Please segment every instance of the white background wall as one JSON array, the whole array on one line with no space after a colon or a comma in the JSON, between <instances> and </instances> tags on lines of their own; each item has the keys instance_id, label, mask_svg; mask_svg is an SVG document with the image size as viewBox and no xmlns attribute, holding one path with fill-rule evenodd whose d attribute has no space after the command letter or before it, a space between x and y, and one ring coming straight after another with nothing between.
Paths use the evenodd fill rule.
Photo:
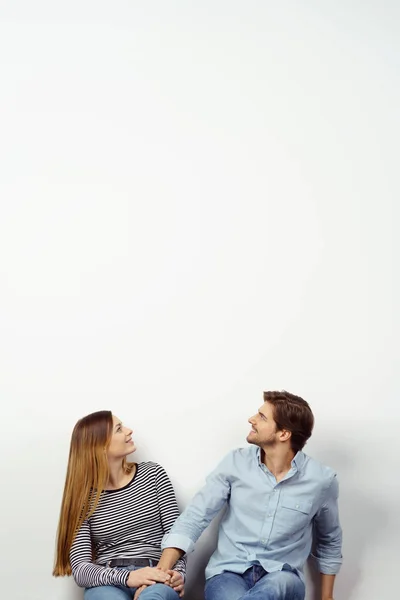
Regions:
<instances>
[{"instance_id":1,"label":"white background wall","mask_svg":"<svg viewBox=\"0 0 400 600\"><path fill-rule=\"evenodd\" d=\"M196 2L149 0L145 2L77 0L67 2L2 0L0 8L0 180L1 208L0 231L0 367L2 412L1 459L1 597L5 600L79 600L81 593L72 581L51 578L55 534L72 427L79 417L108 407L134 428L139 460L152 459L164 465L173 480L182 508L225 452L245 442L248 418L261 403L263 389L284 388L307 398L316 413L316 429L307 451L337 469L340 477L345 562L336 587L336 599L385 600L395 598L399 553L399 354L398 349L399 219L399 2L391 1L284 2L219 0ZM188 599L199 599L200 573L215 540L211 530L204 535L191 562Z\"/></svg>"}]
</instances>

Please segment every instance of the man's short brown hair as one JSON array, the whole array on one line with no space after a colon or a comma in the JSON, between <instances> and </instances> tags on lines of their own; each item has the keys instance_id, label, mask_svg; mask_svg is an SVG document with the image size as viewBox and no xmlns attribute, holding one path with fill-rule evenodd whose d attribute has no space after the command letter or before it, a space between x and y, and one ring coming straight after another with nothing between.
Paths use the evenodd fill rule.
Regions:
<instances>
[{"instance_id":1,"label":"man's short brown hair","mask_svg":"<svg viewBox=\"0 0 400 600\"><path fill-rule=\"evenodd\" d=\"M264 400L270 403L273 408L274 418L278 430L286 430L291 432L291 437L290 439L292 451L296 452L302 450L306 442L311 436L314 424L314 416L308 403L300 397L283 390L284 391L267 391L263 394Z\"/></svg>"}]
</instances>

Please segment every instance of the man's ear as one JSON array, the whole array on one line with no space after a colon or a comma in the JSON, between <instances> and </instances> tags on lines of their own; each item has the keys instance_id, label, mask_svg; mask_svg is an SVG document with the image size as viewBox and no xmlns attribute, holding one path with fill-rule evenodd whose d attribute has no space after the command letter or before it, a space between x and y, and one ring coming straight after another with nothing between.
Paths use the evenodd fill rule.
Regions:
<instances>
[{"instance_id":1,"label":"man's ear","mask_svg":"<svg viewBox=\"0 0 400 600\"><path fill-rule=\"evenodd\" d=\"M283 442L290 440L292 434L293 433L285 429L284 429L279 432L279 434L280 440Z\"/></svg>"}]
</instances>

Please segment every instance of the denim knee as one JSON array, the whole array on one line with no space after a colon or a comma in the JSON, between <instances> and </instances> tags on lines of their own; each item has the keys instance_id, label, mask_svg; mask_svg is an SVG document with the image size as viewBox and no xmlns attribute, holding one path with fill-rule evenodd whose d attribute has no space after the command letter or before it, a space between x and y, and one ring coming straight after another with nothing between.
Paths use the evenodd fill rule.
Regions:
<instances>
[{"instance_id":1,"label":"denim knee","mask_svg":"<svg viewBox=\"0 0 400 600\"><path fill-rule=\"evenodd\" d=\"M132 596L131 592L128 588L124 589L120 586L110 586L101 586L89 588L86 588L84 594L84 600L131 600Z\"/></svg>"},{"instance_id":2,"label":"denim knee","mask_svg":"<svg viewBox=\"0 0 400 600\"><path fill-rule=\"evenodd\" d=\"M304 600L305 596L305 586L303 582L295 571L283 570L268 573L257 582L249 593L254 600Z\"/></svg>"},{"instance_id":3,"label":"denim knee","mask_svg":"<svg viewBox=\"0 0 400 600\"><path fill-rule=\"evenodd\" d=\"M179 600L179 594L170 587L166 585L157 583L146 588L141 594L139 600Z\"/></svg>"}]
</instances>

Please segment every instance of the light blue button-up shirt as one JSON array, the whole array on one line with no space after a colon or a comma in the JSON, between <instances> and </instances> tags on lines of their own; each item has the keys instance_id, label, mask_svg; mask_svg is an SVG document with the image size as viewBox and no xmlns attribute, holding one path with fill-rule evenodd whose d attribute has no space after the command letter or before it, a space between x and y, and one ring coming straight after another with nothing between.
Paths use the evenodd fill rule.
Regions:
<instances>
[{"instance_id":1,"label":"light blue button-up shirt","mask_svg":"<svg viewBox=\"0 0 400 600\"><path fill-rule=\"evenodd\" d=\"M200 535L225 504L226 508L220 523L217 548L212 555L206 569L206 579L225 571L229 571L242 574L254 564L259 564L268 572L281 570L284 564L290 565L304 580L303 567L311 551L314 530L315 542L313 554L317 561L321 574L336 574L340 570L342 533L338 515L338 484L335 472L301 452L297 453L286 476L278 483L273 475L261 461L260 447L251 446L231 451L207 478L205 486L198 492L163 540L161 548L176 547L190 553Z\"/></svg>"}]
</instances>

